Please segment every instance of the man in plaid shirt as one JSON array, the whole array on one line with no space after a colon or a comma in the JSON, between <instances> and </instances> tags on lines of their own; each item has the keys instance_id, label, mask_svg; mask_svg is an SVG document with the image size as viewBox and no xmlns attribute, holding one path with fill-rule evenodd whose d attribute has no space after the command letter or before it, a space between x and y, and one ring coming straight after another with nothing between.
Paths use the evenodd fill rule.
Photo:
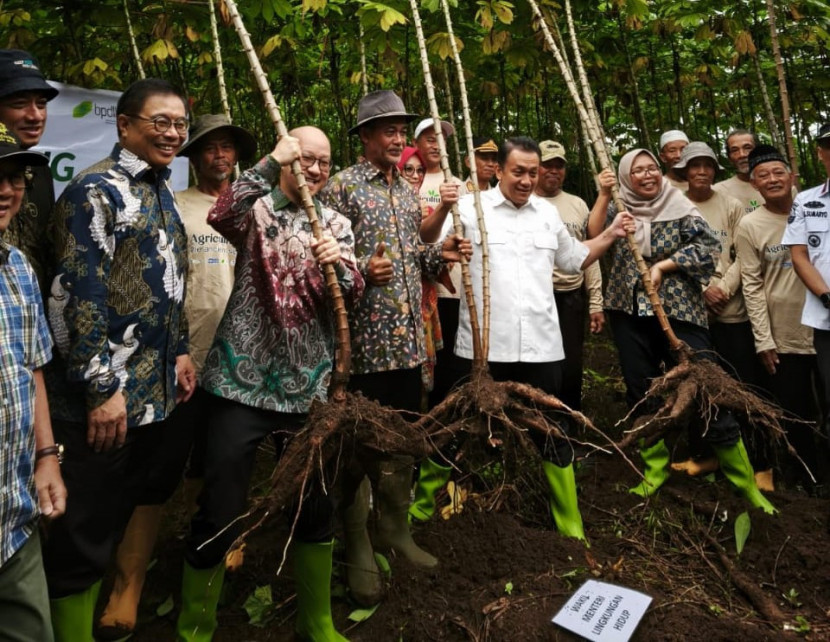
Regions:
<instances>
[{"instance_id":1,"label":"man in plaid shirt","mask_svg":"<svg viewBox=\"0 0 830 642\"><path fill-rule=\"evenodd\" d=\"M0 622L9 639L51 641L53 637L46 584L41 555L37 522L39 514L51 519L63 514L67 495L59 468L60 447L54 444L43 376L41 369L51 358L52 342L43 312L40 293L34 271L20 250L6 243L0 238L0 445L0 601ZM26 186L26 167L47 165L48 160L45 155L21 150L19 140L0 122L0 234L5 231L20 208Z\"/></svg>"}]
</instances>

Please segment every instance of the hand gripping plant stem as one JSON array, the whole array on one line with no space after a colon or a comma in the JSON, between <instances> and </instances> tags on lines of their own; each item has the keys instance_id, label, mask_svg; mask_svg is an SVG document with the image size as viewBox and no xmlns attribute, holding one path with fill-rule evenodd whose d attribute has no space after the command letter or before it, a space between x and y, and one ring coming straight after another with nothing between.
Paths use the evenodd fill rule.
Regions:
<instances>
[{"instance_id":1,"label":"hand gripping plant stem","mask_svg":"<svg viewBox=\"0 0 830 642\"><path fill-rule=\"evenodd\" d=\"M420 56L430 109L430 114L433 119L441 157L440 164L445 177L445 182L450 182L452 178L447 151L446 144L441 125L441 121L432 80L422 23L418 7L417 0L409 0L416 32ZM473 344L473 366L474 372L486 369L486 360L482 348L482 337L479 327L476 305L474 299L469 266L466 258L462 255L461 259L462 277L465 296L469 312ZM455 203L451 209L455 234L463 235L463 228L457 206Z\"/></svg>"},{"instance_id":2,"label":"hand gripping plant stem","mask_svg":"<svg viewBox=\"0 0 830 642\"><path fill-rule=\"evenodd\" d=\"M351 352L348 319L344 301L333 264L325 264L322 268L326 283L332 302L335 317L337 346L336 350L335 369L332 376L329 392L329 399L342 404L346 398L346 391L351 365ZM278 139L282 139L288 132L268 83L266 75L255 52L234 0L225 0L228 11L246 54L267 109L277 131ZM291 163L291 170L297 181L302 203L312 228L315 240L322 240L322 231L315 207L298 159Z\"/></svg>"}]
</instances>

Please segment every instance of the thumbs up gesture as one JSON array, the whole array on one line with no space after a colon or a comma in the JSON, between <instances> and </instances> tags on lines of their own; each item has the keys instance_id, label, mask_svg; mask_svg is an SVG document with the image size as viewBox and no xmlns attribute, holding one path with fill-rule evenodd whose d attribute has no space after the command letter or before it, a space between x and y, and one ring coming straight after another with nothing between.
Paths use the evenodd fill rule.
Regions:
<instances>
[{"instance_id":1,"label":"thumbs up gesture","mask_svg":"<svg viewBox=\"0 0 830 642\"><path fill-rule=\"evenodd\" d=\"M386 255L386 248L385 243L381 242L374 253L370 258L368 264L367 279L371 285L380 286L387 284L392 280L394 273L392 262Z\"/></svg>"}]
</instances>

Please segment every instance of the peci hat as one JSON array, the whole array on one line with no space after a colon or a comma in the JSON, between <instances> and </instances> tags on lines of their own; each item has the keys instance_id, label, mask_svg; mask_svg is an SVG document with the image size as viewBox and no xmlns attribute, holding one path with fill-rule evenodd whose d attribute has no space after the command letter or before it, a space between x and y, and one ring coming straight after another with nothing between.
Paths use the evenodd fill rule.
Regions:
<instances>
[{"instance_id":1,"label":"peci hat","mask_svg":"<svg viewBox=\"0 0 830 642\"><path fill-rule=\"evenodd\" d=\"M19 92L32 91L42 92L48 101L58 96L59 91L47 83L35 59L30 53L16 49L0 49L0 99Z\"/></svg>"},{"instance_id":2,"label":"peci hat","mask_svg":"<svg viewBox=\"0 0 830 642\"><path fill-rule=\"evenodd\" d=\"M422 120L416 127L413 140L417 140L421 134L428 130L434 130L434 119L430 117ZM455 127L449 122L441 119L441 128L445 139L455 134Z\"/></svg>"},{"instance_id":3,"label":"peci hat","mask_svg":"<svg viewBox=\"0 0 830 642\"><path fill-rule=\"evenodd\" d=\"M198 150L198 141L210 133L223 129L229 130L237 146L240 160L249 160L256 154L256 141L252 134L242 127L232 125L226 116L221 114L207 114L199 117L190 127L188 139L178 152L177 156L191 157L189 156Z\"/></svg>"},{"instance_id":4,"label":"peci hat","mask_svg":"<svg viewBox=\"0 0 830 642\"><path fill-rule=\"evenodd\" d=\"M41 153L22 149L18 138L11 132L7 129L6 125L0 122L0 161L7 159L15 160L22 166L43 166L48 164L49 160L47 156Z\"/></svg>"},{"instance_id":5,"label":"peci hat","mask_svg":"<svg viewBox=\"0 0 830 642\"><path fill-rule=\"evenodd\" d=\"M560 159L566 162L565 149L561 143L550 140L546 140L539 143L540 153L540 162L545 162L556 159Z\"/></svg>"},{"instance_id":6,"label":"peci hat","mask_svg":"<svg viewBox=\"0 0 830 642\"><path fill-rule=\"evenodd\" d=\"M820 128L816 137L816 141L823 146L830 145L830 123L824 123Z\"/></svg>"},{"instance_id":7,"label":"peci hat","mask_svg":"<svg viewBox=\"0 0 830 642\"><path fill-rule=\"evenodd\" d=\"M681 141L689 143L689 138L682 130L670 130L663 133L660 138L659 145L659 150L662 150L669 142Z\"/></svg>"},{"instance_id":8,"label":"peci hat","mask_svg":"<svg viewBox=\"0 0 830 642\"><path fill-rule=\"evenodd\" d=\"M716 170L721 171L725 169L719 163L715 153L708 144L699 141L689 142L682 152L680 160L674 166L675 170L685 169L689 161L695 158L703 157L711 159L715 164Z\"/></svg>"},{"instance_id":9,"label":"peci hat","mask_svg":"<svg viewBox=\"0 0 830 642\"><path fill-rule=\"evenodd\" d=\"M490 137L480 137L473 137L473 151L476 153L493 153L498 154L499 150L498 144Z\"/></svg>"},{"instance_id":10,"label":"peci hat","mask_svg":"<svg viewBox=\"0 0 830 642\"><path fill-rule=\"evenodd\" d=\"M361 127L376 119L391 117L402 117L408 124L420 116L407 112L401 98L391 90L378 90L366 94L360 101L358 106L357 123L348 130L348 134L356 134Z\"/></svg>"},{"instance_id":11,"label":"peci hat","mask_svg":"<svg viewBox=\"0 0 830 642\"><path fill-rule=\"evenodd\" d=\"M748 159L750 175L757 166L767 162L779 161L790 167L787 160L776 147L768 144L759 144L749 154Z\"/></svg>"}]
</instances>

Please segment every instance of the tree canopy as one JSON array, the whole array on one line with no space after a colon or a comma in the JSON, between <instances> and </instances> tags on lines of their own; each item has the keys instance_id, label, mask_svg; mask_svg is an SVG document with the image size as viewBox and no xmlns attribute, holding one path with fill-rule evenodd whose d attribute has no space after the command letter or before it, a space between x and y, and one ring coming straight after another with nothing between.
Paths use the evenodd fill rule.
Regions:
<instances>
[{"instance_id":1,"label":"tree canopy","mask_svg":"<svg viewBox=\"0 0 830 642\"><path fill-rule=\"evenodd\" d=\"M654 147L661 131L680 127L693 139L709 142L722 156L725 133L736 126L751 129L775 142L775 128L781 129L781 104L765 0L741 0L725 3L712 0L575 0L572 7L574 27L595 99L612 148L621 152L634 146ZM347 136L365 87L398 91L411 111L429 114L407 0L247 0L239 7L288 126L313 123L329 133L337 162L347 165L359 152L356 138ZM92 88L122 89L140 76L126 25L128 16L145 73L166 78L183 87L194 113L221 112L208 0L67 0L47 3L9 0L0 3L0 43L34 52L48 78ZM552 56L545 46L528 4L522 0L451 0L455 37L464 66L474 132L499 138L516 133L561 140L574 154L572 179L584 193L591 182L586 163L579 122ZM823 0L775 1L777 27L792 113L792 125L804 184L816 183L823 175L810 143L819 123L828 121L830 8ZM215 0L224 70L233 121L254 131L263 151L273 144L274 132L222 0ZM449 38L438 0L421 1L436 90L442 110L460 126L458 84L450 58ZM539 2L557 39L569 41L564 0ZM764 92L772 109L765 110Z\"/></svg>"}]
</instances>

